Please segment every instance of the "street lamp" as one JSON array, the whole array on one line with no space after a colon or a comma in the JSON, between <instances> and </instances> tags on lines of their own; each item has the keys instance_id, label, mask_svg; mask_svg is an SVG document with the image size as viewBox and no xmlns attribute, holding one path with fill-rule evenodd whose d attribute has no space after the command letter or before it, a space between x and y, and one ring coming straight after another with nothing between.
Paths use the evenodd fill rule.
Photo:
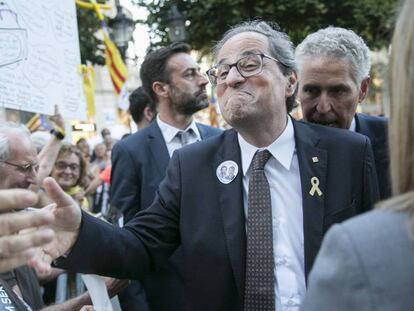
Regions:
<instances>
[{"instance_id":1,"label":"street lamp","mask_svg":"<svg viewBox=\"0 0 414 311\"><path fill-rule=\"evenodd\" d=\"M129 41L131 40L135 26L135 22L133 21L131 12L120 5L119 0L117 0L116 3L117 12L115 17L109 20L108 25L111 30L111 38L114 42L118 48L123 59L125 60L125 56Z\"/></svg>"},{"instance_id":2,"label":"street lamp","mask_svg":"<svg viewBox=\"0 0 414 311\"><path fill-rule=\"evenodd\" d=\"M169 37L171 42L182 42L186 40L185 25L185 18L183 14L179 11L176 5L175 0L167 13L167 21L168 31Z\"/></svg>"}]
</instances>

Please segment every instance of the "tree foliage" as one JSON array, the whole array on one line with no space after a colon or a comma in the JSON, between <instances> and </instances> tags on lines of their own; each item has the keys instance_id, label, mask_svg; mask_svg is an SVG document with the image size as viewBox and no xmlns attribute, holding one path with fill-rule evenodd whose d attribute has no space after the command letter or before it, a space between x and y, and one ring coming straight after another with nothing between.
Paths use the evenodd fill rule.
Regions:
<instances>
[{"instance_id":1,"label":"tree foliage","mask_svg":"<svg viewBox=\"0 0 414 311\"><path fill-rule=\"evenodd\" d=\"M105 63L104 56L104 48L102 40L97 37L96 34L101 28L100 23L94 11L92 10L81 9L77 7L77 14L78 26L81 60L82 64L89 62L94 65L97 64L102 65ZM101 0L97 3L104 3L104 0Z\"/></svg>"},{"instance_id":2,"label":"tree foliage","mask_svg":"<svg viewBox=\"0 0 414 311\"><path fill-rule=\"evenodd\" d=\"M330 25L338 26L351 29L363 37L369 46L373 49L388 45L392 28L397 0L182 0L175 1L179 10L183 13L190 24L186 29L188 43L203 55L208 54L212 46L222 35L231 26L246 20L257 18L277 22L282 30L288 33L295 45L302 41L307 34ZM150 13L145 23L151 28L151 45L166 45L169 41L166 29L167 25L166 16L167 12L171 6L172 1L158 0L151 1L145 0L130 0L136 4L146 7Z\"/></svg>"}]
</instances>

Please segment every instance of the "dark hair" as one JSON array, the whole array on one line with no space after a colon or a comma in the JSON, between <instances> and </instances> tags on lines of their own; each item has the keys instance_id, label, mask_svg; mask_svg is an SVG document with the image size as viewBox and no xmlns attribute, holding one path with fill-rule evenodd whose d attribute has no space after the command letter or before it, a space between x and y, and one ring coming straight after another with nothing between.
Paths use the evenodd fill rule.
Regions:
<instances>
[{"instance_id":1,"label":"dark hair","mask_svg":"<svg viewBox=\"0 0 414 311\"><path fill-rule=\"evenodd\" d=\"M220 50L227 41L234 36L246 32L255 32L263 35L267 37L269 44L270 55L274 57L281 63L278 64L280 69L285 76L297 71L294 52L294 46L287 34L281 31L276 23L272 22L267 22L260 20L254 20L243 22L233 27L226 32L223 37L213 48L213 56L216 58ZM286 106L288 113L297 106L296 101L296 96L298 87L296 87L294 94L286 99Z\"/></svg>"},{"instance_id":2,"label":"dark hair","mask_svg":"<svg viewBox=\"0 0 414 311\"><path fill-rule=\"evenodd\" d=\"M87 143L86 139L82 137L81 138L77 140L76 145L77 146L81 143L86 142Z\"/></svg>"},{"instance_id":3,"label":"dark hair","mask_svg":"<svg viewBox=\"0 0 414 311\"><path fill-rule=\"evenodd\" d=\"M157 81L168 83L170 78L170 73L167 67L167 63L170 57L178 53L189 53L191 49L189 45L185 43L174 43L168 46L160 48L156 50L149 52L146 56L141 66L140 73L140 77L142 82L142 86L144 90L150 97L154 102L157 102L157 97L152 88L153 83Z\"/></svg>"},{"instance_id":4,"label":"dark hair","mask_svg":"<svg viewBox=\"0 0 414 311\"><path fill-rule=\"evenodd\" d=\"M111 134L109 129L107 128L103 128L101 131L101 136L104 137L104 133L106 132L110 132L108 133Z\"/></svg>"},{"instance_id":5,"label":"dark hair","mask_svg":"<svg viewBox=\"0 0 414 311\"><path fill-rule=\"evenodd\" d=\"M155 104L151 99L145 92L143 88L144 87L139 87L136 89L130 94L129 99L129 111L135 123L139 122L143 119L144 115L144 111L146 107L150 107L148 108L155 114L156 110L155 108Z\"/></svg>"}]
</instances>

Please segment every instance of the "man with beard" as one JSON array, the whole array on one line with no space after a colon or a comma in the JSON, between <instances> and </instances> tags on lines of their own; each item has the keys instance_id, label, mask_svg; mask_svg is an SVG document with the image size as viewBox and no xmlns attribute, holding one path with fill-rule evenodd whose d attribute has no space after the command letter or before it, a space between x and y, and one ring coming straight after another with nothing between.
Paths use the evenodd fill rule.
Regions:
<instances>
[{"instance_id":1,"label":"man with beard","mask_svg":"<svg viewBox=\"0 0 414 311\"><path fill-rule=\"evenodd\" d=\"M381 200L389 197L391 193L389 170L388 139L388 118L372 116L356 112L357 107L367 96L371 79L369 75L371 66L369 49L362 38L351 30L338 27L328 27L308 35L296 49L296 59L298 64L299 96L304 120L310 122L333 127L342 128L368 136L372 144Z\"/></svg>"},{"instance_id":2,"label":"man with beard","mask_svg":"<svg viewBox=\"0 0 414 311\"><path fill-rule=\"evenodd\" d=\"M112 152L111 195L111 204L122 212L124 217L124 222L128 221L139 211L148 208L153 201L159 184L164 177L169 160L175 150L186 144L192 143L219 134L220 130L196 123L192 117L194 113L209 106L205 87L208 81L200 71L199 67L189 54L191 47L182 43L178 43L150 52L146 57L141 67L140 74L144 90L156 104L158 109L158 114L156 118L149 126L122 140L115 145ZM184 300L183 281L179 266L181 252L179 248L165 267L151 274L142 282L150 309L154 311L171 310L171 306L175 306L176 310L181 310ZM120 295L120 302L124 310L143 309L145 299L138 282L134 282L126 292Z\"/></svg>"}]
</instances>

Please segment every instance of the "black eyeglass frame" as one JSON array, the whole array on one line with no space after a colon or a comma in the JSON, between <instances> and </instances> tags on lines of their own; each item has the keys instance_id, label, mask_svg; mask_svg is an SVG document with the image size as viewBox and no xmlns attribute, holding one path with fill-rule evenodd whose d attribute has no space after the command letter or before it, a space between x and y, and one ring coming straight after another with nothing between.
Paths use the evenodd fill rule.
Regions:
<instances>
[{"instance_id":1,"label":"black eyeglass frame","mask_svg":"<svg viewBox=\"0 0 414 311\"><path fill-rule=\"evenodd\" d=\"M261 73L263 68L263 58L267 58L273 60L278 63L286 67L288 67L287 66L277 59L269 55L262 53L254 53L244 56L235 62L231 64L218 64L206 71L206 73L211 84L215 86L218 85L217 81L217 77L210 73L213 69L217 69L220 66L225 65L229 66L229 73L232 67L236 67L236 68L238 72L243 78L247 78ZM238 65L241 61L247 57L251 56L253 55L260 56L261 58L260 70L259 71L254 73L255 74L248 75L242 74L241 70L239 69ZM221 84L225 82L223 82L218 84Z\"/></svg>"}]
</instances>

